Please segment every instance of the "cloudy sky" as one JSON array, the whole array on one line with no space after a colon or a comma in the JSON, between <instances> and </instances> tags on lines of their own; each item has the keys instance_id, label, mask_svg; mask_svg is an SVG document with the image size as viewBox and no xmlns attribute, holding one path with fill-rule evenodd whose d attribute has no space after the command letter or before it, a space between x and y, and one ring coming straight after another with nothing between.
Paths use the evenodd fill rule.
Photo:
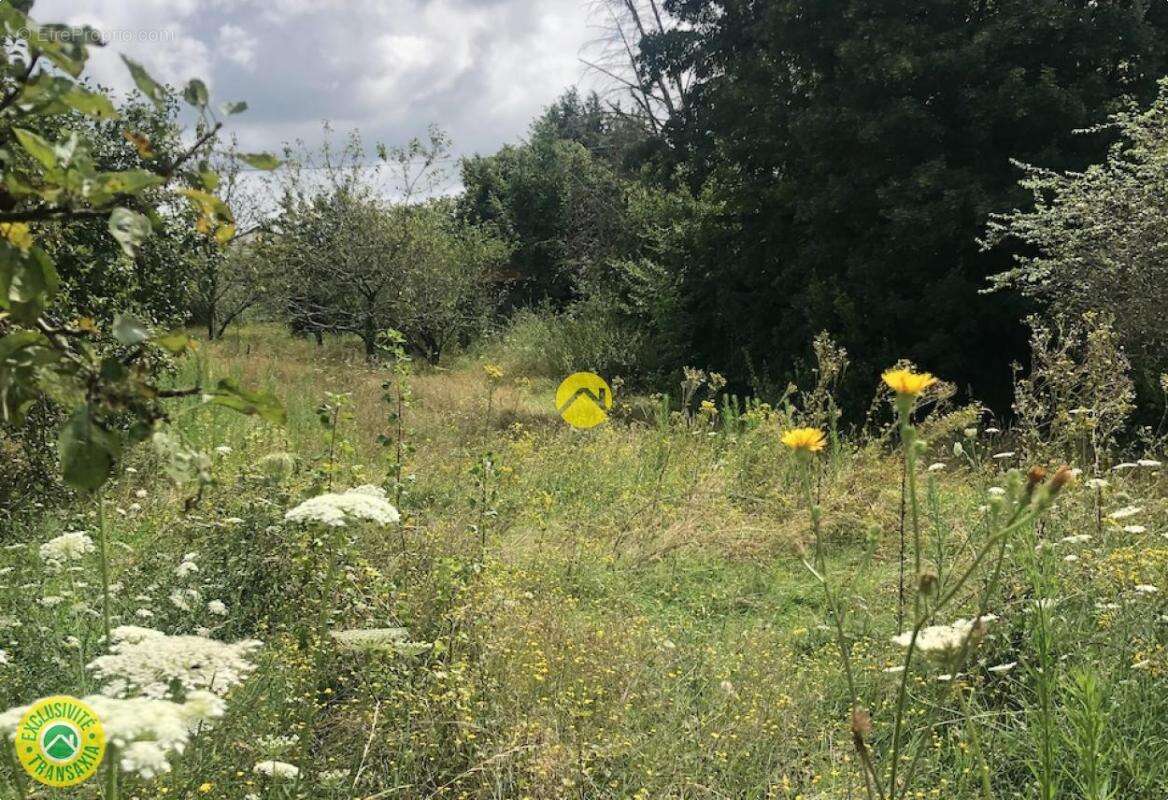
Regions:
<instances>
[{"instance_id":1,"label":"cloudy sky","mask_svg":"<svg viewBox=\"0 0 1168 800\"><path fill-rule=\"evenodd\" d=\"M86 23L100 30L111 44L92 58L91 72L101 83L123 90L133 86L116 53L123 52L142 62L155 78L178 86L196 75L209 83L214 101L247 100L250 110L229 120L245 150L278 150L281 144L298 138L319 143L321 120L330 120L338 131L358 127L366 141L396 144L423 133L428 122L438 123L454 138L456 154L489 152L524 135L532 118L570 84L589 84L579 56L597 31L590 26L589 0L39 0L32 14L40 22Z\"/></svg>"}]
</instances>

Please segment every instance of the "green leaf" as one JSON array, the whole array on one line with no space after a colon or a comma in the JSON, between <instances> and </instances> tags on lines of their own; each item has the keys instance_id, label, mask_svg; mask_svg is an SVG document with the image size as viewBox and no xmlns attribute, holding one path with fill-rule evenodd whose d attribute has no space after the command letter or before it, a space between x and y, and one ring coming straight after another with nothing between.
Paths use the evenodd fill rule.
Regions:
<instances>
[{"instance_id":1,"label":"green leaf","mask_svg":"<svg viewBox=\"0 0 1168 800\"><path fill-rule=\"evenodd\" d=\"M282 426L286 424L286 413L279 401L273 394L266 392L257 392L242 388L232 378L220 379L212 395L211 403L233 409L247 415L257 415L269 422Z\"/></svg>"},{"instance_id":2,"label":"green leaf","mask_svg":"<svg viewBox=\"0 0 1168 800\"><path fill-rule=\"evenodd\" d=\"M17 101L19 107L34 113L50 115L65 113L72 109L88 116L104 119L114 119L119 116L110 99L103 94L92 92L78 85L66 77L41 72L31 79L24 87Z\"/></svg>"},{"instance_id":3,"label":"green leaf","mask_svg":"<svg viewBox=\"0 0 1168 800\"><path fill-rule=\"evenodd\" d=\"M280 161L270 154L264 153L241 153L237 157L253 168L266 171L275 169L280 165Z\"/></svg>"},{"instance_id":4,"label":"green leaf","mask_svg":"<svg viewBox=\"0 0 1168 800\"><path fill-rule=\"evenodd\" d=\"M209 94L205 83L201 80L196 78L189 81L183 92L183 96L187 103L201 109L207 106L209 99Z\"/></svg>"},{"instance_id":5,"label":"green leaf","mask_svg":"<svg viewBox=\"0 0 1168 800\"><path fill-rule=\"evenodd\" d=\"M108 223L108 229L113 238L118 241L126 255L134 257L138 245L151 233L151 226L149 220L143 215L122 207L117 207L111 212Z\"/></svg>"},{"instance_id":6,"label":"green leaf","mask_svg":"<svg viewBox=\"0 0 1168 800\"><path fill-rule=\"evenodd\" d=\"M248 104L244 101L234 101L225 103L221 107L222 113L226 115L232 115L244 112L248 109Z\"/></svg>"},{"instance_id":7,"label":"green leaf","mask_svg":"<svg viewBox=\"0 0 1168 800\"><path fill-rule=\"evenodd\" d=\"M154 337L151 341L174 355L178 355L189 350L195 349L197 342L193 339L180 331L176 331Z\"/></svg>"},{"instance_id":8,"label":"green leaf","mask_svg":"<svg viewBox=\"0 0 1168 800\"><path fill-rule=\"evenodd\" d=\"M146 324L134 316L127 314L119 314L115 319L112 331L114 338L120 343L127 346L141 344L149 339L149 334Z\"/></svg>"},{"instance_id":9,"label":"green leaf","mask_svg":"<svg viewBox=\"0 0 1168 800\"><path fill-rule=\"evenodd\" d=\"M58 442L59 453L63 478L67 484L79 490L93 492L100 488L110 477L115 463L121 454L121 442L118 434L105 428L95 417L91 406L84 405L77 408L61 431Z\"/></svg>"},{"instance_id":10,"label":"green leaf","mask_svg":"<svg viewBox=\"0 0 1168 800\"><path fill-rule=\"evenodd\" d=\"M163 177L147 170L126 170L124 171L99 173L96 177L97 188L93 190L95 194L120 195L136 194L146 189L161 185L166 181Z\"/></svg>"},{"instance_id":11,"label":"green leaf","mask_svg":"<svg viewBox=\"0 0 1168 800\"><path fill-rule=\"evenodd\" d=\"M74 78L80 75L88 58L88 46L92 44L100 46L102 42L99 32L88 26L74 27L56 23L32 26L28 38L30 50L45 56L57 66Z\"/></svg>"},{"instance_id":12,"label":"green leaf","mask_svg":"<svg viewBox=\"0 0 1168 800\"><path fill-rule=\"evenodd\" d=\"M27 253L4 241L0 241L0 307L11 312L13 316L22 321L31 322L39 315L58 290L60 282L59 276L51 259L39 247L32 247Z\"/></svg>"},{"instance_id":13,"label":"green leaf","mask_svg":"<svg viewBox=\"0 0 1168 800\"><path fill-rule=\"evenodd\" d=\"M144 68L137 62L122 54L122 59L128 68L139 91L159 109L163 108L168 94L165 88L154 80Z\"/></svg>"},{"instance_id":14,"label":"green leaf","mask_svg":"<svg viewBox=\"0 0 1168 800\"><path fill-rule=\"evenodd\" d=\"M39 396L37 381L38 368L51 364L59 360L58 354L49 347L48 340L38 331L19 330L0 339L0 418L7 422L18 424L23 420L25 412Z\"/></svg>"},{"instance_id":15,"label":"green leaf","mask_svg":"<svg viewBox=\"0 0 1168 800\"><path fill-rule=\"evenodd\" d=\"M57 154L53 145L38 134L21 128L14 128L13 132L24 150L43 166L47 169L54 169L57 165Z\"/></svg>"}]
</instances>

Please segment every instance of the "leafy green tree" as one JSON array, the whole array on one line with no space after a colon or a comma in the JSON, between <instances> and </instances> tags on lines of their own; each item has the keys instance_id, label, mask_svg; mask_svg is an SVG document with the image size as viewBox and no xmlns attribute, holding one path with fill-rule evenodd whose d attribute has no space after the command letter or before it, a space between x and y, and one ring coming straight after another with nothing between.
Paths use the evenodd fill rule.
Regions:
<instances>
[{"instance_id":1,"label":"leafy green tree","mask_svg":"<svg viewBox=\"0 0 1168 800\"><path fill-rule=\"evenodd\" d=\"M1008 404L1010 360L1026 352L1021 303L1007 295L982 296L986 277L1004 269L1007 253L982 251L975 240L989 213L1023 203L1011 157L1057 169L1081 168L1104 152L1107 133L1076 137L1071 131L1100 123L1125 94L1147 99L1168 67L1168 4L1066 0L878 0L671 0L665 6L682 23L639 42L648 71L693 75L684 109L665 125L677 179L717 197L722 208L681 275L688 347L697 359L746 380L752 371L789 374L813 335L824 328L860 358L852 372L855 401L868 396L878 370L905 355L958 381L1000 408Z\"/></svg>"},{"instance_id":2,"label":"leafy green tree","mask_svg":"<svg viewBox=\"0 0 1168 800\"><path fill-rule=\"evenodd\" d=\"M991 220L984 244L988 249L1018 243L1013 268L993 277L996 288L1013 288L1042 301L1056 316L1077 319L1093 311L1110 318L1134 370L1137 386L1145 404L1162 405L1168 362L1168 246L1168 80L1164 80L1158 97L1147 109L1131 108L1116 115L1111 122L1121 138L1112 146L1105 161L1080 172L1059 172L1028 165L1022 185L1033 197L1033 208L997 215Z\"/></svg>"},{"instance_id":3,"label":"leafy green tree","mask_svg":"<svg viewBox=\"0 0 1168 800\"><path fill-rule=\"evenodd\" d=\"M460 199L460 216L473 224L486 224L515 245L509 262L507 308L549 305L560 310L583 296L582 285L603 268L605 260L625 254L629 245L627 222L626 184L608 162L593 155L584 142L601 142L607 133L587 123L577 126L582 117L557 106L534 125L530 143L506 146L493 155L469 157L462 162L462 180L466 191Z\"/></svg>"},{"instance_id":4,"label":"leafy green tree","mask_svg":"<svg viewBox=\"0 0 1168 800\"><path fill-rule=\"evenodd\" d=\"M227 379L212 387L163 388L156 383L149 356L163 351L178 355L192 346L184 334L154 334L147 322L132 313L117 313L107 326L91 317L76 318L69 307L57 303L72 287L68 280L91 275L82 261L104 257L107 239L84 247L92 221L104 224L106 235L127 258L136 258L145 240L165 229L160 216L161 191L171 187L194 208L195 229L225 242L235 232L230 208L213 194L218 179L199 158L223 126L210 107L206 86L196 78L187 84L182 95L202 120L192 145L171 154L152 151L150 140L136 131L135 148L146 164L110 164L100 135L93 128L61 121L78 113L102 121L120 117L108 96L79 82L91 47L101 42L92 29L38 24L26 15L32 3L0 5L0 223L0 420L6 426L19 426L34 405L48 399L67 411L57 439L62 478L74 489L95 493L109 479L125 445L151 435L166 417L165 400L175 396L205 396L208 401L278 420L283 414L273 397L246 391ZM139 90L159 110L166 108L167 92L138 63L124 59ZM62 273L54 256L66 253L77 260L78 270ZM275 166L270 156L255 154L240 156L257 167ZM229 104L226 113L242 110L243 104ZM84 303L84 292L74 291L74 301Z\"/></svg>"},{"instance_id":5,"label":"leafy green tree","mask_svg":"<svg viewBox=\"0 0 1168 800\"><path fill-rule=\"evenodd\" d=\"M416 140L399 149L379 148L379 161L366 165L360 140L355 135L336 153L327 144L318 158L325 172L306 179L302 173L309 160L301 154L289 170L283 208L261 248L285 276L283 298L293 330L319 335L326 332L355 334L362 340L368 358L379 354L381 334L389 328L401 332L414 353L436 363L452 343L462 343L483 330L496 305L489 292L508 253L507 245L489 229L458 219L449 200L422 199L439 181L433 174L446 158L447 139L434 128L426 141ZM382 167L392 173L396 183L396 202L382 189L378 181Z\"/></svg>"}]
</instances>

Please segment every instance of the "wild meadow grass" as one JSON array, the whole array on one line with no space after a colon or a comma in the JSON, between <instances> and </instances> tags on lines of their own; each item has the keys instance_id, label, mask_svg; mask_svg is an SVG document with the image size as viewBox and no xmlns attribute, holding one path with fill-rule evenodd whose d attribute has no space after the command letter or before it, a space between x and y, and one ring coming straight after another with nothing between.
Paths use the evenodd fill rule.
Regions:
<instances>
[{"instance_id":1,"label":"wild meadow grass","mask_svg":"<svg viewBox=\"0 0 1168 800\"><path fill-rule=\"evenodd\" d=\"M823 395L791 395L775 407L731 401L705 373L686 376L689 405L619 395L612 422L587 433L570 430L554 413L554 380L509 373L470 356L443 369L371 367L353 343L329 339L323 347L254 326L201 349L179 378L231 378L278 393L289 414L284 428L191 401L175 409L172 423L202 478L176 485L174 453L141 446L103 498L11 522L0 539L0 709L50 694L97 695L104 681L99 659L122 646L105 635L98 538L106 539L111 623L241 645L238 679L222 689L223 708L149 771L134 763L76 789L77 797L372 798L1157 798L1168 792L1168 738L1165 481L1154 452L1106 453L1072 473L974 411L930 406L885 395L867 436L834 431ZM52 545L66 554L51 569L40 548L65 532L84 532L94 546ZM1 766L0 797L50 797ZM192 688L167 686L155 690L188 703ZM798 427L823 429L824 437L788 435Z\"/></svg>"}]
</instances>

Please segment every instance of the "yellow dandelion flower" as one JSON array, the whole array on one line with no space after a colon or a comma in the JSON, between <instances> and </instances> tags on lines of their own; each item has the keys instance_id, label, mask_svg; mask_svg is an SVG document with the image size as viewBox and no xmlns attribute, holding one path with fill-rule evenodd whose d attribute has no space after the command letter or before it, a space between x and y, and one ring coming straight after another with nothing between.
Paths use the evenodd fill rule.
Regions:
<instances>
[{"instance_id":1,"label":"yellow dandelion flower","mask_svg":"<svg viewBox=\"0 0 1168 800\"><path fill-rule=\"evenodd\" d=\"M915 397L938 381L931 373L916 373L907 369L891 369L883 373L882 378L885 384L895 391L898 395Z\"/></svg>"},{"instance_id":2,"label":"yellow dandelion flower","mask_svg":"<svg viewBox=\"0 0 1168 800\"><path fill-rule=\"evenodd\" d=\"M782 434L781 440L783 444L795 451L816 452L823 450L826 444L826 438L824 432L817 428L795 428L787 431Z\"/></svg>"},{"instance_id":3,"label":"yellow dandelion flower","mask_svg":"<svg viewBox=\"0 0 1168 800\"><path fill-rule=\"evenodd\" d=\"M205 782L198 787L198 792L204 794L211 792L213 788L213 783Z\"/></svg>"}]
</instances>

